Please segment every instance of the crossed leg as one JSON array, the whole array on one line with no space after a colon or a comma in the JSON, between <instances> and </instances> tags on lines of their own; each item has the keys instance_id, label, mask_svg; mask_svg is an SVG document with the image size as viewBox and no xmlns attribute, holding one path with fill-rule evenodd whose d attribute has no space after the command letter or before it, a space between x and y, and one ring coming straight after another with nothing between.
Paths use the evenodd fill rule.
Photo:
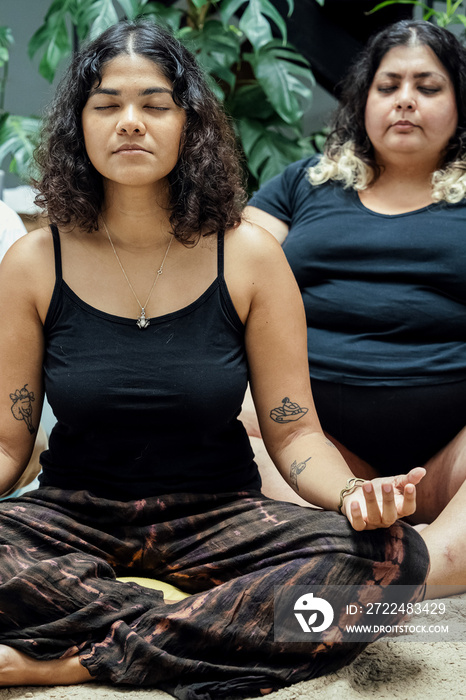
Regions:
<instances>
[{"instance_id":1,"label":"crossed leg","mask_svg":"<svg viewBox=\"0 0 466 700\"><path fill-rule=\"evenodd\" d=\"M429 586L436 586L432 591L432 596L450 595L466 591L466 550L464 543L466 536L466 427L448 444L424 465L427 473L417 487L417 506L415 514L409 519L412 524L428 523L420 533L426 543L430 555L431 567L427 581L429 598ZM255 451L263 482L263 492L270 497L304 504L300 498L283 479L266 453L265 448L261 448L259 438L253 438L252 443ZM329 436L340 451L355 475L362 478L369 479L380 476L372 467L333 438ZM446 587L442 593L441 585Z\"/></svg>"},{"instance_id":2,"label":"crossed leg","mask_svg":"<svg viewBox=\"0 0 466 700\"><path fill-rule=\"evenodd\" d=\"M430 523L420 532L429 550L431 562L431 570L427 581L428 585L456 587L458 592L466 590L466 551L464 544L466 532L466 429L465 427L447 446L433 457L424 466L428 472L418 487L418 507L415 514L416 522L425 522ZM450 590L450 594L456 591Z\"/></svg>"},{"instance_id":3,"label":"crossed leg","mask_svg":"<svg viewBox=\"0 0 466 700\"><path fill-rule=\"evenodd\" d=\"M422 584L427 571L427 553L420 537L405 525L355 535L344 518L334 513L319 513L268 500L257 494L195 495L181 494L141 503L111 503L88 496L48 489L3 504L0 510L1 573L0 608L0 686L74 684L93 680L138 685L155 685L170 692L181 683L187 687L198 681L221 687L231 695L238 683L252 695L328 672L349 662L366 645L306 644L293 650L292 663L273 639L273 593L276 585L331 584ZM127 569L135 559L139 568L196 594L169 607L158 593L131 583L116 582L113 577L115 568Z\"/></svg>"}]
</instances>

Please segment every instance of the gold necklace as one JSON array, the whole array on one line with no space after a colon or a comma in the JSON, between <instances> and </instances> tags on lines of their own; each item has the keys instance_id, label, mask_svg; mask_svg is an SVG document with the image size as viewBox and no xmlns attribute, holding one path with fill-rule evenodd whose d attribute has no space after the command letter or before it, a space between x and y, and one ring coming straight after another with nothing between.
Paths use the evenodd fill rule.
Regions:
<instances>
[{"instance_id":1,"label":"gold necklace","mask_svg":"<svg viewBox=\"0 0 466 700\"><path fill-rule=\"evenodd\" d=\"M137 326L141 329L147 328L150 324L150 320L146 318L145 311L157 282L163 271L164 264L174 237L171 237L160 266L156 273L154 280L145 303L146 304L142 305L129 279L117 253L105 221L102 216L103 224L113 251L117 260L128 285L134 296L140 308L140 314L136 321Z\"/></svg>"}]
</instances>

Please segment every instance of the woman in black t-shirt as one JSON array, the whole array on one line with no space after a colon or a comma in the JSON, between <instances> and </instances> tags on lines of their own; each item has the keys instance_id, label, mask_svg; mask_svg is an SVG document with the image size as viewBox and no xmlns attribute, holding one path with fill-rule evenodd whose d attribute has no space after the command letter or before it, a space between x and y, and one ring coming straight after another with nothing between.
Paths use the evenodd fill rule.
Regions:
<instances>
[{"instance_id":1,"label":"woman in black t-shirt","mask_svg":"<svg viewBox=\"0 0 466 700\"><path fill-rule=\"evenodd\" d=\"M428 472L419 486L417 509L410 522L430 525L421 531L432 557L428 584L449 586L447 593L466 588L465 518L466 494L466 236L466 62L464 49L450 32L424 21L402 21L376 34L349 73L323 157L293 165L261 189L251 201L246 217L272 232L282 244L297 279L305 303L308 329L309 365L317 411L325 432L336 444L356 475L366 478L422 467ZM264 480L264 493L284 496L283 487L269 474Z\"/></svg>"}]
</instances>

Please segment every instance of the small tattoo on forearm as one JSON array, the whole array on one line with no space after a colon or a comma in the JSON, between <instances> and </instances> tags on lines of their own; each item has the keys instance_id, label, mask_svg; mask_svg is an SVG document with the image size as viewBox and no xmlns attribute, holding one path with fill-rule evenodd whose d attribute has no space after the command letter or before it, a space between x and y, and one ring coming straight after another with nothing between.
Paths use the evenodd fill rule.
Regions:
<instances>
[{"instance_id":1,"label":"small tattoo on forearm","mask_svg":"<svg viewBox=\"0 0 466 700\"><path fill-rule=\"evenodd\" d=\"M27 390L27 385L26 383L22 389L18 389L9 396L13 403L11 407L11 412L16 420L25 422L31 435L35 433L35 429L32 424L32 401L35 401L34 393Z\"/></svg>"},{"instance_id":2,"label":"small tattoo on forearm","mask_svg":"<svg viewBox=\"0 0 466 700\"><path fill-rule=\"evenodd\" d=\"M285 397L282 401L282 406L272 409L270 413L270 418L278 423L286 423L299 420L302 417L308 412L308 408L300 407L297 403L291 402L289 398Z\"/></svg>"},{"instance_id":3,"label":"small tattoo on forearm","mask_svg":"<svg viewBox=\"0 0 466 700\"><path fill-rule=\"evenodd\" d=\"M297 482L297 478L300 473L305 469L307 462L312 458L310 457L303 462L294 461L291 466L290 471L290 479L292 483L296 488L297 491L299 491L299 487Z\"/></svg>"}]
</instances>

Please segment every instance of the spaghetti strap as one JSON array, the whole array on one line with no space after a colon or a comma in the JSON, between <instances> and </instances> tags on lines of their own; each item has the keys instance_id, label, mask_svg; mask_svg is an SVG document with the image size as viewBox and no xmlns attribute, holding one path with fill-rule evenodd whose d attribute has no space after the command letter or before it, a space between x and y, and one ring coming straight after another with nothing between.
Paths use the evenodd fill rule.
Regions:
<instances>
[{"instance_id":1,"label":"spaghetti strap","mask_svg":"<svg viewBox=\"0 0 466 700\"><path fill-rule=\"evenodd\" d=\"M56 282L62 282L62 270L61 249L60 238L58 229L55 225L51 224L50 227L53 239L54 252L55 260L55 266Z\"/></svg>"},{"instance_id":2,"label":"spaghetti strap","mask_svg":"<svg viewBox=\"0 0 466 700\"><path fill-rule=\"evenodd\" d=\"M219 279L223 280L224 276L224 231L219 231L217 238L217 273Z\"/></svg>"}]
</instances>

